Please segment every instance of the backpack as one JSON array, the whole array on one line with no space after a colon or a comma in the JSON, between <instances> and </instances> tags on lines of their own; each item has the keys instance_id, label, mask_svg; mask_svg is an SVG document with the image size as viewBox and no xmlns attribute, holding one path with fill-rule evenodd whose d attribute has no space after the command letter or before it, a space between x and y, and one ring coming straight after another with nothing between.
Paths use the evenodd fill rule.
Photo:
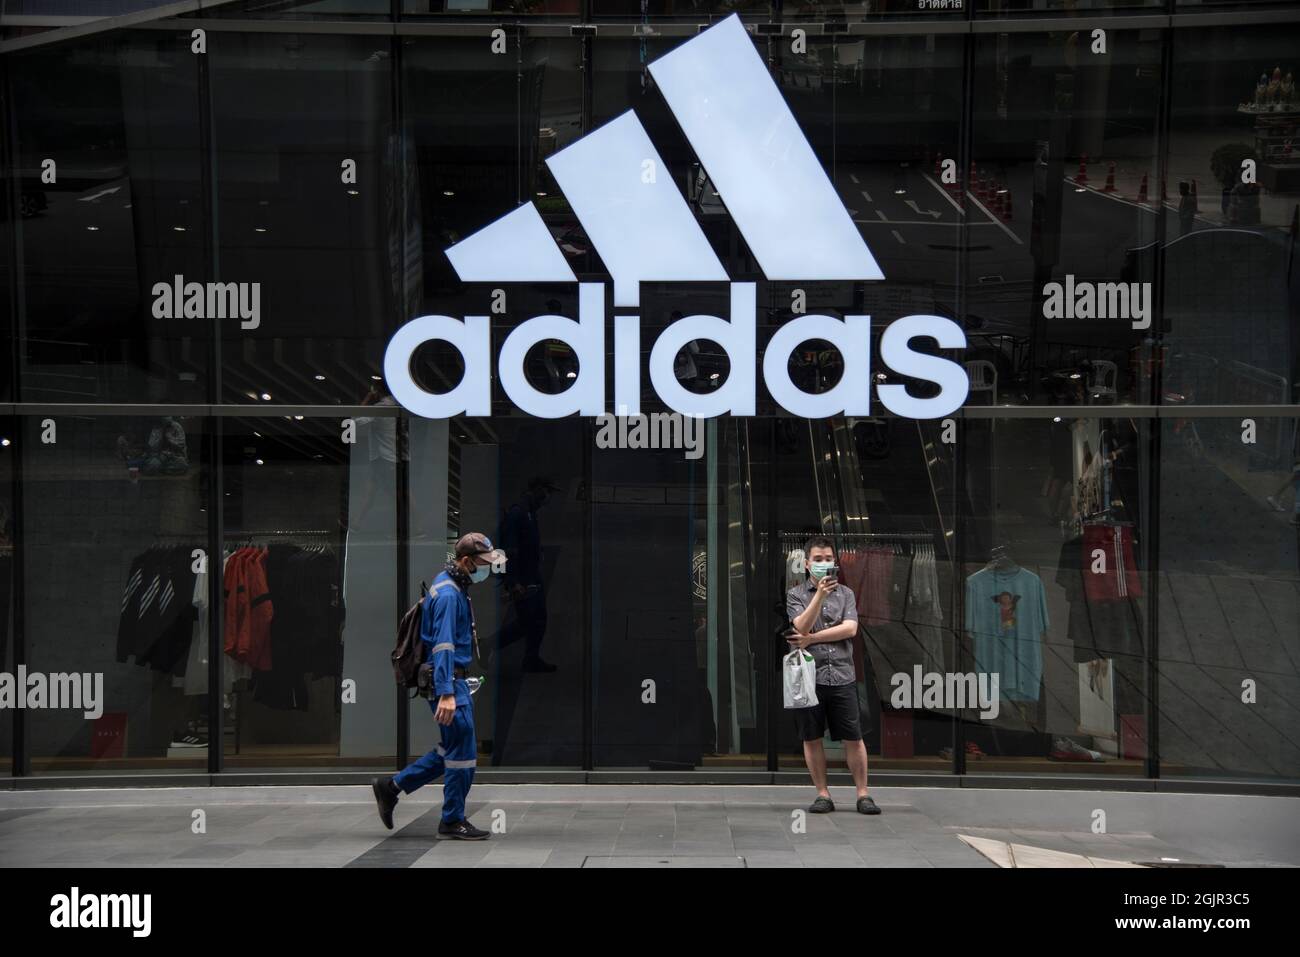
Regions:
<instances>
[{"instance_id":1,"label":"backpack","mask_svg":"<svg viewBox=\"0 0 1300 957\"><path fill-rule=\"evenodd\" d=\"M418 685L418 677L420 666L424 663L425 651L421 636L421 626L424 597L426 590L422 582L422 596L403 616L398 626L396 646L390 656L397 686L406 689L416 689Z\"/></svg>"}]
</instances>

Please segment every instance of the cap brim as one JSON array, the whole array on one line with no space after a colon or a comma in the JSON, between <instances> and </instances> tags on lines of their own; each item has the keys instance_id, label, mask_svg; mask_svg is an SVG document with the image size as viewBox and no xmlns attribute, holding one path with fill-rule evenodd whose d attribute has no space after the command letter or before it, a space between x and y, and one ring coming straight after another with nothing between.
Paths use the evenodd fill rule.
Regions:
<instances>
[{"instance_id":1,"label":"cap brim","mask_svg":"<svg viewBox=\"0 0 1300 957\"><path fill-rule=\"evenodd\" d=\"M504 552L500 549L493 549L489 551L476 553L476 557L483 558L492 565L505 560L506 556Z\"/></svg>"}]
</instances>

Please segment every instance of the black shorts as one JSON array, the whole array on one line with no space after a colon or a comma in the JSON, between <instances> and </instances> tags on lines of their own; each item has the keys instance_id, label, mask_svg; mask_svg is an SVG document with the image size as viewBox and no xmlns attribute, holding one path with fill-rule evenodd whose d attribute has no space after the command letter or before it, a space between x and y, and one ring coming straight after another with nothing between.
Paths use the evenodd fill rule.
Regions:
<instances>
[{"instance_id":1,"label":"black shorts","mask_svg":"<svg viewBox=\"0 0 1300 957\"><path fill-rule=\"evenodd\" d=\"M862 739L859 704L856 684L837 686L826 686L818 684L815 688L818 704L813 707L793 710L800 739L804 741L820 740L829 728L832 740L856 741Z\"/></svg>"}]
</instances>

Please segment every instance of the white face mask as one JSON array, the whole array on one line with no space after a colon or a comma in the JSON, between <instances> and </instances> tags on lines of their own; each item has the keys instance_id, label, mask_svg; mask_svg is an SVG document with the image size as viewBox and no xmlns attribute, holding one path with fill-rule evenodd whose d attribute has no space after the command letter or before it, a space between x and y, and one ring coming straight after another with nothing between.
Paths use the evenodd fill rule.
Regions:
<instances>
[{"instance_id":1,"label":"white face mask","mask_svg":"<svg viewBox=\"0 0 1300 957\"><path fill-rule=\"evenodd\" d=\"M834 566L834 561L818 561L816 562L811 562L809 566L810 572L814 580L818 580L824 577Z\"/></svg>"},{"instance_id":2,"label":"white face mask","mask_svg":"<svg viewBox=\"0 0 1300 957\"><path fill-rule=\"evenodd\" d=\"M477 565L474 570L469 576L472 583L480 583L488 578L491 569L489 565Z\"/></svg>"}]
</instances>

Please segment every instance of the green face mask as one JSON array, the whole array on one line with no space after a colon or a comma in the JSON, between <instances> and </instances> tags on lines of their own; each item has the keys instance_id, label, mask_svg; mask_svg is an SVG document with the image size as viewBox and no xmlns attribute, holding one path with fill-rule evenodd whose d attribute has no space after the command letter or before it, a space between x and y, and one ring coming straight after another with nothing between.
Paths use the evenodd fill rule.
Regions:
<instances>
[{"instance_id":1,"label":"green face mask","mask_svg":"<svg viewBox=\"0 0 1300 957\"><path fill-rule=\"evenodd\" d=\"M819 580L827 575L834 566L834 561L819 561L810 563L810 573L814 580Z\"/></svg>"}]
</instances>

